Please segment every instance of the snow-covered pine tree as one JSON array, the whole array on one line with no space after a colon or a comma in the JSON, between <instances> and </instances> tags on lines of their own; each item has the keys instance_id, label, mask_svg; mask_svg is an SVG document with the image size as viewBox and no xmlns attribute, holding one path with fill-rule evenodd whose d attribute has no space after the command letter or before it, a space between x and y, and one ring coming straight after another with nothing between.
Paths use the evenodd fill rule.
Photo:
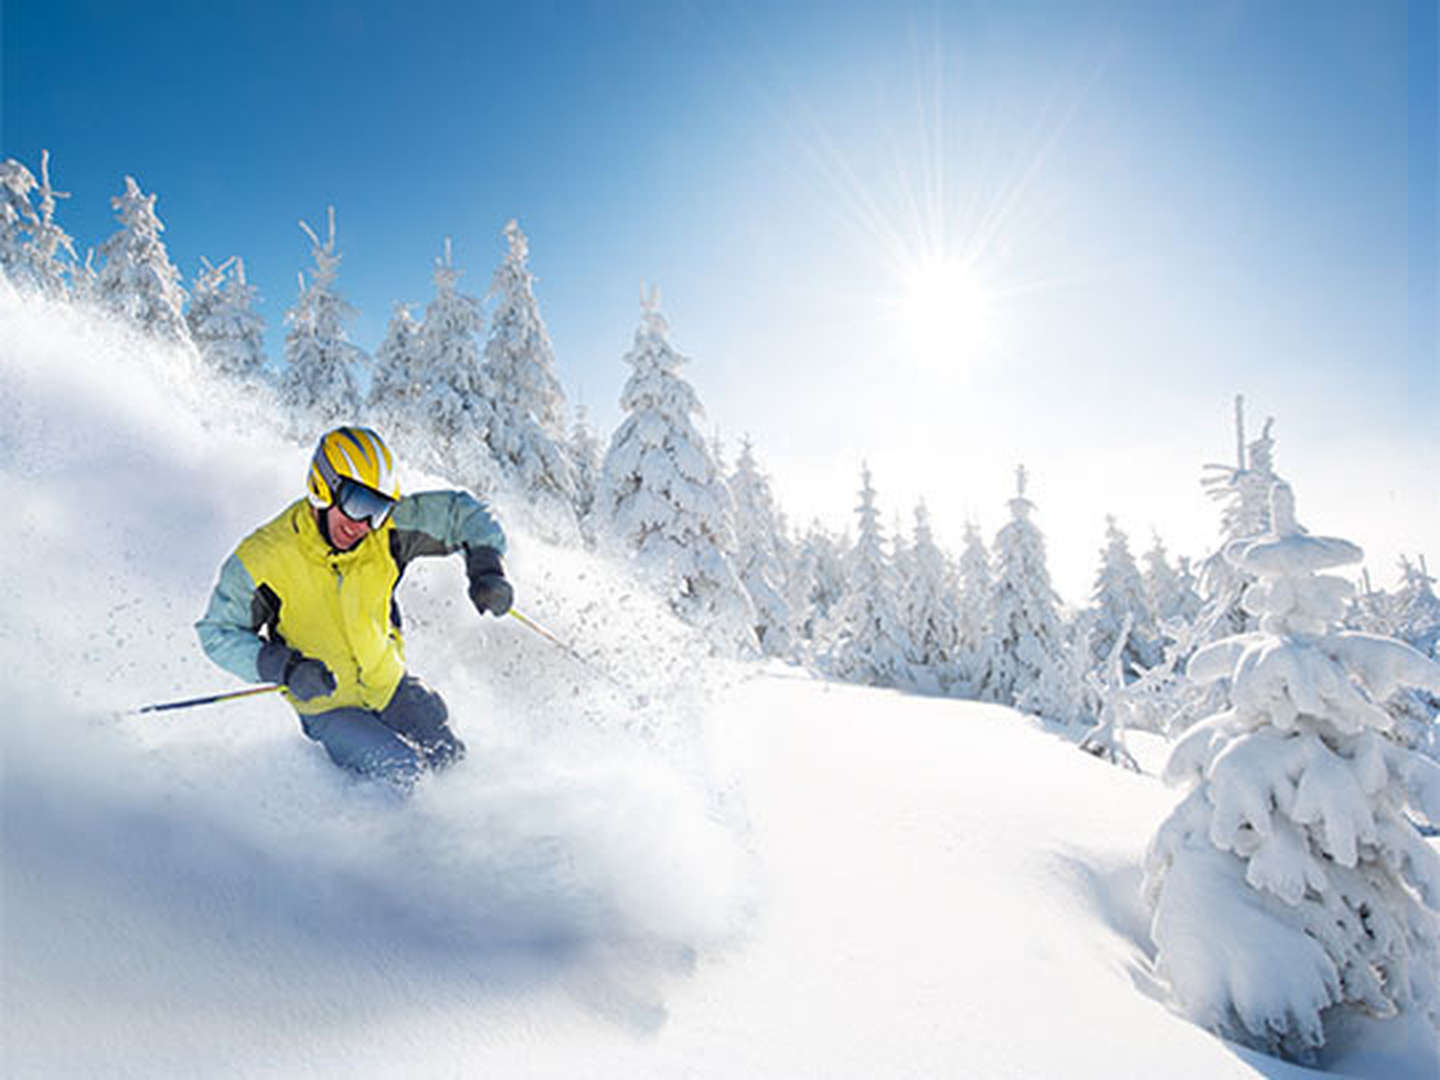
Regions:
<instances>
[{"instance_id":1,"label":"snow-covered pine tree","mask_svg":"<svg viewBox=\"0 0 1440 1080\"><path fill-rule=\"evenodd\" d=\"M284 365L279 378L278 390L289 412L295 432L306 435L358 417L360 408L359 372L366 359L363 352L349 341L345 325L354 311L335 289L341 257L336 248L334 206L328 208L328 233L324 244L304 220L299 225L311 242L314 263L308 286L302 272L296 305L285 315L289 329L285 340Z\"/></svg>"},{"instance_id":2,"label":"snow-covered pine tree","mask_svg":"<svg viewBox=\"0 0 1440 1080\"><path fill-rule=\"evenodd\" d=\"M1272 430L1274 419L1267 418L1260 437L1246 446L1244 435L1243 396L1237 396L1235 402L1237 464L1233 467L1210 463L1204 467L1207 474L1201 481L1210 497L1222 503L1221 544L1201 565L1200 589L1206 608L1223 611L1224 617L1215 623L1217 634L1241 633L1252 626L1240 604L1240 598L1250 581L1222 555L1226 544L1234 539L1259 535L1268 525L1270 487L1279 479L1274 472Z\"/></svg>"},{"instance_id":3,"label":"snow-covered pine tree","mask_svg":"<svg viewBox=\"0 0 1440 1080\"><path fill-rule=\"evenodd\" d=\"M420 411L425 388L420 375L421 355L421 327L406 304L396 301L382 339L373 356L372 376L367 397L368 410L404 459L419 462L425 457L425 433Z\"/></svg>"},{"instance_id":4,"label":"snow-covered pine tree","mask_svg":"<svg viewBox=\"0 0 1440 1080\"><path fill-rule=\"evenodd\" d=\"M835 536L816 519L800 541L790 576L789 596L790 606L796 617L796 628L799 640L811 652L817 655L823 653L833 616L837 611L846 588L844 568L850 546L847 536Z\"/></svg>"},{"instance_id":5,"label":"snow-covered pine tree","mask_svg":"<svg viewBox=\"0 0 1440 1080\"><path fill-rule=\"evenodd\" d=\"M1130 637L1131 617L1127 612L1118 633L1114 637L1111 650L1101 665L1086 672L1087 694L1095 700L1096 726L1087 733L1078 746L1082 751L1132 771L1140 771L1139 766L1125 744L1125 732L1130 720L1129 689L1140 685L1141 680L1128 680L1124 667L1123 652ZM1087 640L1092 637L1087 630Z\"/></svg>"},{"instance_id":6,"label":"snow-covered pine tree","mask_svg":"<svg viewBox=\"0 0 1440 1080\"><path fill-rule=\"evenodd\" d=\"M57 199L68 198L68 193L55 191L49 178L49 150L42 150L41 179L38 183L26 167L12 158L0 163L0 275L16 285L58 299L67 296L66 273L77 261L72 239L54 220ZM30 194L36 192L38 207L31 207ZM62 253L68 256L68 262L61 258Z\"/></svg>"},{"instance_id":7,"label":"snow-covered pine tree","mask_svg":"<svg viewBox=\"0 0 1440 1080\"><path fill-rule=\"evenodd\" d=\"M1106 516L1106 542L1100 553L1100 562L1092 595L1089 669L1097 669L1106 665L1124 628L1129 627L1128 636L1119 653L1122 675L1128 680L1136 679L1141 671L1158 663L1161 657L1156 622L1141 575L1130 552L1127 537L1113 516Z\"/></svg>"},{"instance_id":8,"label":"snow-covered pine tree","mask_svg":"<svg viewBox=\"0 0 1440 1080\"><path fill-rule=\"evenodd\" d=\"M202 257L202 268L194 283L187 318L192 339L209 368L224 377L250 383L258 382L264 377L266 358L264 343L264 321L255 308L257 289L246 281L243 260L233 256L217 267Z\"/></svg>"},{"instance_id":9,"label":"snow-covered pine tree","mask_svg":"<svg viewBox=\"0 0 1440 1080\"><path fill-rule=\"evenodd\" d=\"M979 679L990 667L994 645L991 629L991 603L995 592L989 556L977 525L967 521L963 547L957 568L958 582L957 638L956 649L957 683L953 691L959 696L976 697Z\"/></svg>"},{"instance_id":10,"label":"snow-covered pine tree","mask_svg":"<svg viewBox=\"0 0 1440 1080\"><path fill-rule=\"evenodd\" d=\"M633 559L680 616L693 625L707 628L713 641L721 648L752 653L756 648L754 610L734 568L735 540L732 500L726 485L691 417L703 411L695 391L677 371L686 360L669 343L669 327L660 310L659 289L652 289L644 299L641 325L624 360L632 369L619 401L626 416L613 435L604 460L597 510L610 540Z\"/></svg>"},{"instance_id":11,"label":"snow-covered pine tree","mask_svg":"<svg viewBox=\"0 0 1440 1080\"><path fill-rule=\"evenodd\" d=\"M165 228L155 211L156 196L144 194L134 179L127 175L125 191L111 200L121 227L100 247L104 261L98 275L96 296L99 303L146 333L167 341L190 344L190 332L183 313L186 297L180 273L170 261L160 235Z\"/></svg>"},{"instance_id":12,"label":"snow-covered pine tree","mask_svg":"<svg viewBox=\"0 0 1440 1080\"><path fill-rule=\"evenodd\" d=\"M384 413L412 414L421 396L422 386L418 372L420 364L421 326L406 303L395 302L384 336L373 357L374 366L368 399L372 407Z\"/></svg>"},{"instance_id":13,"label":"snow-covered pine tree","mask_svg":"<svg viewBox=\"0 0 1440 1080\"><path fill-rule=\"evenodd\" d=\"M1010 501L1012 520L1000 529L994 542L995 578L990 612L993 649L976 687L980 699L1008 705L1067 723L1076 714L1075 679L1070 670L1060 601L1051 584L1046 561L1043 536L1029 517L1035 506L1026 496L1027 474L1022 465L1017 470L1017 496Z\"/></svg>"},{"instance_id":14,"label":"snow-covered pine tree","mask_svg":"<svg viewBox=\"0 0 1440 1080\"><path fill-rule=\"evenodd\" d=\"M29 237L38 226L39 218L30 200L30 195L38 186L33 174L24 164L14 158L6 158L0 165L0 272L13 286L24 287L31 283Z\"/></svg>"},{"instance_id":15,"label":"snow-covered pine tree","mask_svg":"<svg viewBox=\"0 0 1440 1080\"><path fill-rule=\"evenodd\" d=\"M491 397L481 367L479 333L485 322L479 299L458 289L463 272L454 266L451 240L447 236L433 272L434 295L427 307L419 332L419 357L410 384L419 394L410 428L422 442L417 460L432 470L460 477L465 485L476 490L490 490L498 471L485 441L493 415Z\"/></svg>"},{"instance_id":16,"label":"snow-covered pine tree","mask_svg":"<svg viewBox=\"0 0 1440 1080\"><path fill-rule=\"evenodd\" d=\"M228 259L217 267L206 257L202 256L200 269L193 280L189 295L189 304L185 315L192 337L203 357L205 352L196 330L198 324L207 323L210 311L216 304L227 272L234 259Z\"/></svg>"},{"instance_id":17,"label":"snow-covered pine tree","mask_svg":"<svg viewBox=\"0 0 1440 1080\"><path fill-rule=\"evenodd\" d=\"M857 542L848 555L846 570L846 589L834 618L835 634L825 658L825 668L841 680L875 686L908 686L914 681L906 655L912 650L899 611L899 584L885 542L868 464L862 466L862 483L856 513L858 521Z\"/></svg>"},{"instance_id":18,"label":"snow-covered pine tree","mask_svg":"<svg viewBox=\"0 0 1440 1080\"><path fill-rule=\"evenodd\" d=\"M903 619L910 650L907 657L921 689L949 693L959 680L958 659L960 633L960 616L955 574L946 555L936 543L925 503L921 501L916 508L912 542L909 546L909 573L902 581Z\"/></svg>"},{"instance_id":19,"label":"snow-covered pine tree","mask_svg":"<svg viewBox=\"0 0 1440 1080\"><path fill-rule=\"evenodd\" d=\"M56 200L70 197L69 193L56 191L51 184L49 172L49 149L42 151L41 177L39 187L38 222L29 245L31 269L35 282L42 293L52 298L62 298L68 295L66 275L76 264L77 258L72 239L55 221Z\"/></svg>"},{"instance_id":20,"label":"snow-covered pine tree","mask_svg":"<svg viewBox=\"0 0 1440 1080\"><path fill-rule=\"evenodd\" d=\"M1232 1039L1305 1060L1325 1043L1327 1028L1344 1011L1361 1011L1379 1018L1416 1010L1440 1025L1440 857L1417 832L1416 822L1440 825L1440 766L1397 742L1392 717L1378 705L1402 685L1440 690L1440 667L1399 640L1337 629L1353 587L1325 570L1358 562L1363 553L1348 541L1308 535L1297 524L1289 485L1275 483L1267 533L1227 544L1226 557L1253 580L1244 597L1245 610L1259 619L1259 630L1214 641L1190 658L1189 677L1202 683L1230 680L1230 705L1193 726L1174 748L1164 775L1191 787L1149 845L1146 886L1159 969L1195 1021Z\"/></svg>"},{"instance_id":21,"label":"snow-covered pine tree","mask_svg":"<svg viewBox=\"0 0 1440 1080\"><path fill-rule=\"evenodd\" d=\"M93 248L87 248L84 260L73 266L70 295L75 304L89 306L99 306L99 275L93 264L95 252Z\"/></svg>"},{"instance_id":22,"label":"snow-covered pine tree","mask_svg":"<svg viewBox=\"0 0 1440 1080\"><path fill-rule=\"evenodd\" d=\"M1192 567L1191 560L1188 556L1178 556L1176 563L1176 572L1181 600L1179 619L1192 622L1198 620L1203 609L1204 604L1199 592L1198 578Z\"/></svg>"},{"instance_id":23,"label":"snow-covered pine tree","mask_svg":"<svg viewBox=\"0 0 1440 1080\"><path fill-rule=\"evenodd\" d=\"M573 508L575 480L564 428L568 406L556 372L553 351L533 290L533 277L528 266L528 241L513 219L504 228L508 252L494 275L490 295L497 299L484 352L484 371L494 410L487 437L491 452L524 493L532 499L543 497Z\"/></svg>"},{"instance_id":24,"label":"snow-covered pine tree","mask_svg":"<svg viewBox=\"0 0 1440 1080\"><path fill-rule=\"evenodd\" d=\"M1178 567L1171 565L1165 545L1157 532L1150 547L1143 556L1144 566L1142 574L1147 601L1158 625L1162 628L1177 621L1186 624L1194 622L1202 605L1186 558L1182 557Z\"/></svg>"},{"instance_id":25,"label":"snow-covered pine tree","mask_svg":"<svg viewBox=\"0 0 1440 1080\"><path fill-rule=\"evenodd\" d=\"M1426 656L1440 660L1440 600L1433 590L1435 579L1430 576L1422 554L1416 563L1404 556L1400 557L1401 585L1385 606L1394 635ZM1398 737L1407 744L1440 761L1440 693L1405 688L1400 690L1384 703L1387 710L1396 720Z\"/></svg>"},{"instance_id":26,"label":"snow-covered pine tree","mask_svg":"<svg viewBox=\"0 0 1440 1080\"><path fill-rule=\"evenodd\" d=\"M1400 559L1401 583L1395 597L1394 605L1398 636L1426 656L1440 657L1440 599L1434 591L1435 578L1429 574L1423 554L1414 562L1404 555Z\"/></svg>"},{"instance_id":27,"label":"snow-covered pine tree","mask_svg":"<svg viewBox=\"0 0 1440 1080\"><path fill-rule=\"evenodd\" d=\"M725 476L730 472L725 454L724 440L717 425L710 437L709 444L712 458L720 475Z\"/></svg>"},{"instance_id":28,"label":"snow-covered pine tree","mask_svg":"<svg viewBox=\"0 0 1440 1080\"><path fill-rule=\"evenodd\" d=\"M602 470L602 454L599 440L591 427L586 406L582 403L577 406L575 420L568 449L575 473L575 512L581 526L582 537L587 545L594 545L596 538L593 517Z\"/></svg>"},{"instance_id":29,"label":"snow-covered pine tree","mask_svg":"<svg viewBox=\"0 0 1440 1080\"><path fill-rule=\"evenodd\" d=\"M1374 589L1368 570L1362 568L1360 582L1346 619L1346 627L1384 636L1398 636L1399 622L1395 606L1396 598L1382 589Z\"/></svg>"},{"instance_id":30,"label":"snow-covered pine tree","mask_svg":"<svg viewBox=\"0 0 1440 1080\"><path fill-rule=\"evenodd\" d=\"M756 634L763 652L768 656L789 657L794 646L792 616L787 597L786 543L768 478L760 470L755 460L752 442L747 436L728 484L734 501L737 545L736 569L756 611Z\"/></svg>"},{"instance_id":31,"label":"snow-covered pine tree","mask_svg":"<svg viewBox=\"0 0 1440 1080\"><path fill-rule=\"evenodd\" d=\"M897 583L907 582L914 573L913 554L910 543L905 535L902 517L897 511L893 517L890 534L891 564ZM903 610L903 598L897 594L900 606Z\"/></svg>"},{"instance_id":32,"label":"snow-covered pine tree","mask_svg":"<svg viewBox=\"0 0 1440 1080\"><path fill-rule=\"evenodd\" d=\"M1206 465L1202 483L1211 497L1222 503L1220 544L1200 564L1198 587L1201 605L1194 624L1204 632L1190 635L1192 646L1197 649L1220 637L1253 629L1253 620L1244 610L1240 600L1251 581L1223 555L1228 543L1263 532L1269 526L1269 490L1278 479L1273 470L1273 418L1267 420L1258 439L1245 444L1244 397L1237 395L1235 402L1236 466ZM1184 683L1177 687L1172 731L1181 731L1196 719L1214 712L1223 700L1225 688L1219 684Z\"/></svg>"}]
</instances>

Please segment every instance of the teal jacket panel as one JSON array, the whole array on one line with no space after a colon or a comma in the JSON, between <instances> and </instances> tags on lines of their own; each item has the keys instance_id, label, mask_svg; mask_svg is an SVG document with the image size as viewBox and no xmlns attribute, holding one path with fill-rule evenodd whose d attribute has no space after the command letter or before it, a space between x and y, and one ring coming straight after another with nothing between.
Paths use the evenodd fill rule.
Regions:
<instances>
[{"instance_id":1,"label":"teal jacket panel","mask_svg":"<svg viewBox=\"0 0 1440 1080\"><path fill-rule=\"evenodd\" d=\"M260 623L255 621L256 585L238 555L232 554L224 562L204 616L195 625L203 650L218 665L248 682L262 681L257 669L257 661L263 642L256 632Z\"/></svg>"}]
</instances>

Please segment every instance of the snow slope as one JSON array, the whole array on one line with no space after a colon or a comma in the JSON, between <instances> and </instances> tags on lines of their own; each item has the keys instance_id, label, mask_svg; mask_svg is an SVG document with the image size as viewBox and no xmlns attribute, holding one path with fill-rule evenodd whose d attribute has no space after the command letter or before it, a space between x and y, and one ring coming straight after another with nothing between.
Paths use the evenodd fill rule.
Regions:
<instances>
[{"instance_id":1,"label":"snow slope","mask_svg":"<svg viewBox=\"0 0 1440 1080\"><path fill-rule=\"evenodd\" d=\"M1227 1046L1172 1014L1149 974L1149 946L1137 892L1143 847L1175 796L1150 777L1126 774L1075 752L1064 738L1004 709L818 683L789 668L717 664L610 566L532 538L524 511L500 496L520 605L649 699L643 707L508 620L479 619L466 603L457 560L417 566L402 586L412 667L444 692L472 756L404 802L338 774L275 698L136 717L124 709L235 685L201 656L190 629L233 542L296 495L308 451L274 436L261 403L236 401L167 353L61 310L0 297L0 484L9 513L0 541L8 611L0 635L8 698L0 731L0 1067L5 1076L916 1076L1302 1076L1308 1071ZM1342 1036L1327 1067L1356 1076L1431 1076L1440 1064L1432 1032L1375 1024Z\"/></svg>"}]
</instances>

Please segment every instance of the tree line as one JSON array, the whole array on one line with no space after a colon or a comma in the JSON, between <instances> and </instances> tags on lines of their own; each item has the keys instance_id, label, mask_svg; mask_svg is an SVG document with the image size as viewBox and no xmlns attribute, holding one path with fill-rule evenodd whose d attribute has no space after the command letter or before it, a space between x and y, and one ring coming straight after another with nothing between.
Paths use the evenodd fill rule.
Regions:
<instances>
[{"instance_id":1,"label":"tree line","mask_svg":"<svg viewBox=\"0 0 1440 1080\"><path fill-rule=\"evenodd\" d=\"M1137 560L1125 531L1110 517L1088 603L1068 608L1052 587L1024 466L1018 468L1008 520L988 543L971 522L957 558L939 544L922 500L908 528L885 529L870 468L862 467L851 529L838 533L817 522L796 530L783 511L747 437L732 466L696 425L703 404L686 378L655 288L644 294L620 401L624 416L607 441L592 430L584 409L570 410L534 289L527 238L516 220L502 228L505 251L483 299L466 291L446 237L433 264L433 296L421 312L397 303L373 356L350 340L346 326L355 313L338 288L341 263L333 207L321 231L300 223L311 254L286 315L283 354L273 363L264 348L265 325L242 259L204 260L187 288L165 249L155 198L129 176L112 202L118 229L82 260L59 223L46 152L38 178L15 158L0 164L0 270L17 288L106 310L143 332L187 349L212 373L272 396L297 439L336 423L362 420L380 427L414 465L484 492L507 486L522 498L551 537L617 554L722 651L799 662L836 679L998 703L1064 723L1097 725L1088 745L1113 758L1124 727L1182 730L1207 704L1186 697L1185 660L1211 640L1255 626L1241 601L1249 579L1222 556L1226 543L1268 528L1274 471L1272 423L1248 443L1237 398L1235 465L1207 467L1203 483L1220 505L1220 540L1199 564L1171 556L1158 536ZM1432 654L1440 637L1440 601L1422 558L1403 561L1399 589L1389 593L1364 586L1346 616L1350 625L1397 636ZM1426 705L1406 700L1395 711L1419 715Z\"/></svg>"}]
</instances>

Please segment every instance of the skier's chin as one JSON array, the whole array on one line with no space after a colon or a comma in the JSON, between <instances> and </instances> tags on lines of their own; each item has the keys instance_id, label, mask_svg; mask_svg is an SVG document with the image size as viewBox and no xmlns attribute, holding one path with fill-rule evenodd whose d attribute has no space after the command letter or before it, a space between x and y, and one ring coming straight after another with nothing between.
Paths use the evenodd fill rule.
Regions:
<instances>
[{"instance_id":1,"label":"skier's chin","mask_svg":"<svg viewBox=\"0 0 1440 1080\"><path fill-rule=\"evenodd\" d=\"M361 530L348 534L341 533L333 537L339 551L347 551L351 550L359 544L367 534L368 530Z\"/></svg>"},{"instance_id":2,"label":"skier's chin","mask_svg":"<svg viewBox=\"0 0 1440 1080\"><path fill-rule=\"evenodd\" d=\"M359 544L370 531L368 524L353 522L347 518L335 508L331 508L327 523L330 542L338 551L349 551Z\"/></svg>"}]
</instances>

